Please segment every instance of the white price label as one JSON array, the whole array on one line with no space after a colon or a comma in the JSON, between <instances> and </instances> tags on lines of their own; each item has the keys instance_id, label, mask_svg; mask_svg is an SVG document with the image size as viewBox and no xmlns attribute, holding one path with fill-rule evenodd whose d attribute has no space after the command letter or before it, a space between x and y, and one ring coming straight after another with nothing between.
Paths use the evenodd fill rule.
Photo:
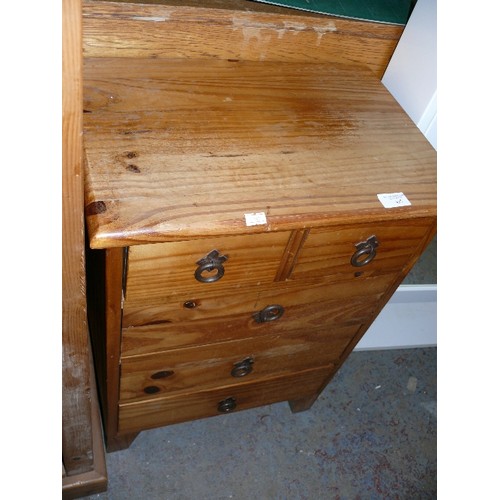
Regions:
<instances>
[{"instance_id":1,"label":"white price label","mask_svg":"<svg viewBox=\"0 0 500 500\"><path fill-rule=\"evenodd\" d=\"M267 224L266 214L264 212L261 212L257 213L252 213L244 214L245 216L245 221L247 226L263 225Z\"/></svg>"},{"instance_id":2,"label":"white price label","mask_svg":"<svg viewBox=\"0 0 500 500\"><path fill-rule=\"evenodd\" d=\"M390 193L376 194L379 200L385 208L392 208L405 206L409 206L412 204L405 195L401 192L399 193Z\"/></svg>"}]
</instances>

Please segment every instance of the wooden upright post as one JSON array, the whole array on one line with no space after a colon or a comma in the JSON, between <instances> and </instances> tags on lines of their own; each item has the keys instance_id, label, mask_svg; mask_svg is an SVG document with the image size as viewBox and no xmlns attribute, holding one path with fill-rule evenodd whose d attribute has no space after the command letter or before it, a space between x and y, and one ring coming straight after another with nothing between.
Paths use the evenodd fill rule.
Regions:
<instances>
[{"instance_id":1,"label":"wooden upright post","mask_svg":"<svg viewBox=\"0 0 500 500\"><path fill-rule=\"evenodd\" d=\"M62 241L62 335L63 347L62 374L63 490L65 498L70 498L93 491L102 491L107 485L104 462L95 450L99 450L100 428L95 385L93 385L90 342L88 333L85 282L85 248L83 206L83 176L82 159L83 155L82 122L82 11L81 0L63 0L62 7L63 33L62 56L63 92L62 97ZM71 488L71 478L75 479L77 487Z\"/></svg>"}]
</instances>

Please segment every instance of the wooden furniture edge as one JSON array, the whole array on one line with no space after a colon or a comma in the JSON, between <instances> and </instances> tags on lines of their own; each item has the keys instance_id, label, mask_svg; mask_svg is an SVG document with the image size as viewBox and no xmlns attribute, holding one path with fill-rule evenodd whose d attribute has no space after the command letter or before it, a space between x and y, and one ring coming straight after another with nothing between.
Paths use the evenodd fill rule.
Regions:
<instances>
[{"instance_id":1,"label":"wooden furniture edge","mask_svg":"<svg viewBox=\"0 0 500 500\"><path fill-rule=\"evenodd\" d=\"M91 397L91 420L94 466L93 470L83 473L70 476L64 476L62 480L62 499L67 500L87 495L103 492L107 490L108 480L102 431L101 418L98 401L97 389L93 363L92 353L89 351L89 363L91 370L91 383L90 387Z\"/></svg>"},{"instance_id":2,"label":"wooden furniture edge","mask_svg":"<svg viewBox=\"0 0 500 500\"><path fill-rule=\"evenodd\" d=\"M435 152L394 99L368 69L350 65L243 61L245 62L211 61L201 66L194 60L171 61L148 58L115 58L87 58L85 86L88 92L84 122L88 171L86 182L86 213L91 248L105 248L234 234L293 230L299 227L322 227L346 222L353 224L398 217L410 218L432 215L435 208ZM398 207L398 215L382 206L375 193L404 191L412 203L411 207ZM267 105L272 94L283 104L272 105L262 119L256 117L247 91L240 94L235 84L243 79L248 89L254 89L260 106ZM399 162L377 146L373 148L366 139L372 132L382 145L393 142L399 154L414 148L408 161ZM258 181L246 177L231 191L230 186L239 163L258 172ZM295 158L306 165L308 176L317 171L325 160L323 184L316 184L292 166ZM276 198L270 182L278 173L262 168L266 161L280 167L283 179L280 197ZM201 109L207 112L207 127L178 126ZM185 184L198 188L203 177L207 179L196 203L185 203ZM282 75L290 75L299 92L304 92L303 99L287 97ZM266 211L266 224L246 225L243 213ZM215 68L219 80L231 95L213 91L209 73ZM361 166L371 170L371 183L360 184L354 171ZM279 123L290 137L285 140L289 150L283 150L274 128ZM334 81L316 89L310 82L318 78L328 82L333 70ZM351 100L346 99L358 83L364 96ZM384 155L379 167L371 169L370 156ZM368 119L360 107L361 97L363 106L373 106L374 112ZM194 91L201 102L176 97ZM153 106L158 110L154 120L150 120L145 106ZM337 107L329 107L335 92L343 96ZM407 181L418 168L422 174L417 183ZM321 205L307 205L307 199L321 196ZM256 140L250 147L241 137L241 133ZM180 165L190 169L190 177L179 173ZM267 79L271 77L269 90L261 93ZM283 194L286 186L287 196L295 199L289 205ZM176 112L161 106L170 101ZM205 175L211 169L221 173L217 176ZM178 78L173 91L169 78ZM110 190L108 178L117 175ZM303 143L294 138L304 132ZM212 148L221 149L220 155L211 153ZM221 98L235 103L221 105ZM162 196L168 192L170 201L166 203ZM315 116L314 127L306 119ZM216 132L224 129L224 140ZM243 203L236 203L233 191ZM214 191L221 195L215 202ZM333 144L329 151L323 144ZM243 156L241 162L232 156ZM260 128L270 132L264 136ZM361 202L355 208L354 199ZM312 109L303 110L308 103Z\"/></svg>"},{"instance_id":3,"label":"wooden furniture edge","mask_svg":"<svg viewBox=\"0 0 500 500\"><path fill-rule=\"evenodd\" d=\"M106 379L105 416L104 420L106 448L107 452L118 451L129 447L139 433L118 434L118 414L120 366L121 332L122 310L121 303L123 295L123 274L125 262L124 249L120 248L113 248L105 250L105 267L106 293L105 297L107 314L105 319L106 327L106 350L105 363Z\"/></svg>"},{"instance_id":4,"label":"wooden furniture edge","mask_svg":"<svg viewBox=\"0 0 500 500\"><path fill-rule=\"evenodd\" d=\"M117 2L85 0L83 4L83 57L146 57L176 59L180 58L209 59L274 60L304 62L339 62L351 64L362 64L368 67L381 79L405 26L357 20L333 16L307 15L303 11L283 8L278 13L254 10L229 10L218 5L213 6L173 5L169 2L161 3ZM223 36L229 43L221 44L216 41Z\"/></svg>"},{"instance_id":5,"label":"wooden furniture edge","mask_svg":"<svg viewBox=\"0 0 500 500\"><path fill-rule=\"evenodd\" d=\"M83 126L82 99L82 62L81 45L82 31L81 0L68 0L63 3L63 26L62 79L63 89L62 100L62 301L62 456L65 472L68 477L91 471L95 463L92 451L93 441L90 423L92 417L91 398L89 394L91 373L88 358L90 348L86 315L84 225L83 210L83 172L82 163L83 151L82 130Z\"/></svg>"}]
</instances>

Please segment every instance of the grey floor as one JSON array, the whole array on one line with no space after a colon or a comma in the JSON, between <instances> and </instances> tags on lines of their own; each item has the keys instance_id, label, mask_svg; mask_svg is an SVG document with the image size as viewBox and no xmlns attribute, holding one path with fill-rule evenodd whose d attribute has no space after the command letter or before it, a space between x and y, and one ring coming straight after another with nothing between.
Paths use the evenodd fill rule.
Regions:
<instances>
[{"instance_id":1,"label":"grey floor","mask_svg":"<svg viewBox=\"0 0 500 500\"><path fill-rule=\"evenodd\" d=\"M348 359L310 410L296 414L291 413L286 402L226 415L142 432L128 449L106 455L109 483L107 492L86 497L90 500L183 500L200 499L204 500L235 499L239 500L360 499L396 499L407 500L436 498L437 482L436 437L437 421L436 368L437 348L430 347L400 350L356 351ZM437 243L435 239L406 279L404 284L437 283L436 258Z\"/></svg>"}]
</instances>

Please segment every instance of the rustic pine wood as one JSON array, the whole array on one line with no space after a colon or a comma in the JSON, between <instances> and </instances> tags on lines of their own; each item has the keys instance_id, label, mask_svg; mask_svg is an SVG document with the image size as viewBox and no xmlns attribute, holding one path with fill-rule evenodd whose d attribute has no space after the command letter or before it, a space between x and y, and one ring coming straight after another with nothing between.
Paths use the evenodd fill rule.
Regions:
<instances>
[{"instance_id":1,"label":"rustic pine wood","mask_svg":"<svg viewBox=\"0 0 500 500\"><path fill-rule=\"evenodd\" d=\"M289 282L267 288L257 287L245 294L210 295L194 300L199 305L194 309L187 309L182 306L183 302L179 300L173 307L166 305L151 309L143 305L138 307L133 316L129 315L123 325L122 356L128 356L192 345L301 330L320 326L365 321L372 315L380 298L396 279L400 279L398 275L389 274L372 278L355 280L351 283L347 282L320 283L304 282ZM258 323L253 318L253 314L272 304L283 305L285 311L282 317L268 323Z\"/></svg>"},{"instance_id":2,"label":"rustic pine wood","mask_svg":"<svg viewBox=\"0 0 500 500\"><path fill-rule=\"evenodd\" d=\"M311 230L298 257L290 279L321 278L327 276L339 279L356 276L360 272L362 277L374 276L384 273L397 273L418 250L421 242L428 232L433 219L423 218L385 223L373 222L369 224L324 228L315 228ZM367 265L357 268L353 267L350 261L352 256L356 251L355 243L366 241L371 235L375 235L379 244L375 259Z\"/></svg>"},{"instance_id":3,"label":"rustic pine wood","mask_svg":"<svg viewBox=\"0 0 500 500\"><path fill-rule=\"evenodd\" d=\"M119 397L120 363L121 341L121 310L123 283L123 272L124 258L123 249L106 249L105 299L106 307L105 323L106 327L106 377L105 381L106 387L105 399L106 403L104 420L107 446L113 449L118 420L117 409Z\"/></svg>"},{"instance_id":4,"label":"rustic pine wood","mask_svg":"<svg viewBox=\"0 0 500 500\"><path fill-rule=\"evenodd\" d=\"M201 239L184 242L176 242L153 245L140 245L131 247L129 251L126 291L127 305L143 301L154 302L156 298L179 292L196 295L208 291L214 295L237 285L243 289L248 286L273 282L285 247L289 238L289 231L263 234ZM211 283L202 283L196 280L194 274L198 266L197 262L215 249L227 258L223 265L225 274L219 281Z\"/></svg>"},{"instance_id":5,"label":"rustic pine wood","mask_svg":"<svg viewBox=\"0 0 500 500\"><path fill-rule=\"evenodd\" d=\"M87 251L87 265L89 312L89 319L98 385L107 451L114 451L128 446L126 440L121 444L123 440L117 438L117 406L119 398L119 381L120 373L122 298L124 259L124 249L119 248L106 250Z\"/></svg>"},{"instance_id":6,"label":"rustic pine wood","mask_svg":"<svg viewBox=\"0 0 500 500\"><path fill-rule=\"evenodd\" d=\"M128 448L133 441L137 437L137 433L118 435L117 430L120 368L121 334L121 306L125 257L124 249L109 249L111 250L87 251L87 281L89 308L89 320L93 343L93 348L102 414L103 425L106 441L106 450L110 452Z\"/></svg>"},{"instance_id":7,"label":"rustic pine wood","mask_svg":"<svg viewBox=\"0 0 500 500\"><path fill-rule=\"evenodd\" d=\"M427 233L421 240L416 251L411 258L408 259L406 263L402 268L399 277L389 286L387 288L384 294L378 302L376 309L373 316L373 320L377 317L397 289L428 245L437 233L437 224L436 217L430 224ZM352 339L350 344L341 357L341 361L338 367L340 367L350 354L367 330L373 321L369 321L363 325L363 326ZM333 376L335 372L331 375Z\"/></svg>"},{"instance_id":8,"label":"rustic pine wood","mask_svg":"<svg viewBox=\"0 0 500 500\"><path fill-rule=\"evenodd\" d=\"M167 0L161 5L143 5L128 3L84 1L84 38L83 45L85 57L116 57L139 58L144 57L178 59L240 59L256 61L320 62L333 62L361 64L371 69L377 78L381 79L403 30L403 26L358 21L326 16L312 15L290 9L272 8L248 2L244 8L242 2L171 2Z\"/></svg>"},{"instance_id":9,"label":"rustic pine wood","mask_svg":"<svg viewBox=\"0 0 500 500\"><path fill-rule=\"evenodd\" d=\"M295 265L297 257L309 233L309 229L293 230L286 248L279 268L274 281L283 281L288 279Z\"/></svg>"},{"instance_id":10,"label":"rustic pine wood","mask_svg":"<svg viewBox=\"0 0 500 500\"><path fill-rule=\"evenodd\" d=\"M174 325L168 324L163 324L141 327L130 327L123 330L123 356L131 356L164 351L168 349L251 337L256 338L279 334L306 330L312 332L322 325L329 328L334 328L338 325L345 325L366 321L371 318L378 302L379 295L367 295L363 298L349 299L325 300L317 303L285 307L286 317L268 324L259 324L247 315L237 315L192 322L181 322Z\"/></svg>"},{"instance_id":11,"label":"rustic pine wood","mask_svg":"<svg viewBox=\"0 0 500 500\"><path fill-rule=\"evenodd\" d=\"M359 329L360 324L340 327L304 329L299 333L276 335L268 334L260 337L221 343L213 343L185 349L179 349L162 353L122 359L121 372L120 401L152 398L146 390L154 390L154 398L165 394L170 395L188 390L203 390L220 386L233 386L242 382L255 381L287 373L291 373L332 363L341 356L351 339ZM247 358L253 358L252 373L240 378L230 375L234 365ZM170 374L163 378L154 378L153 374L166 371Z\"/></svg>"},{"instance_id":12,"label":"rustic pine wood","mask_svg":"<svg viewBox=\"0 0 500 500\"><path fill-rule=\"evenodd\" d=\"M431 223L425 237L421 239L416 252L406 263L402 269L398 279L394 281L392 285L388 287L378 303L371 320L365 322L353 337L341 356L339 362L334 365L330 374L325 380L325 385L319 389L316 393L299 399L289 400L289 405L292 412L300 412L309 409L314 403L321 393L323 389L335 375L338 370L346 360L373 322L392 296L416 262L419 257L436 234L437 230L437 224L435 220Z\"/></svg>"},{"instance_id":13,"label":"rustic pine wood","mask_svg":"<svg viewBox=\"0 0 500 500\"><path fill-rule=\"evenodd\" d=\"M119 434L115 433L112 438L107 439L107 444L106 448L108 453L123 450L129 448L130 446L137 437L139 435L139 431L135 432L126 432Z\"/></svg>"},{"instance_id":14,"label":"rustic pine wood","mask_svg":"<svg viewBox=\"0 0 500 500\"><path fill-rule=\"evenodd\" d=\"M63 3L63 35L62 72L63 79L62 124L62 327L62 453L66 475L71 476L91 471L94 466L91 405L90 394L89 341L86 317L84 249L82 138L82 109L81 4L80 0L68 0Z\"/></svg>"},{"instance_id":15,"label":"rustic pine wood","mask_svg":"<svg viewBox=\"0 0 500 500\"><path fill-rule=\"evenodd\" d=\"M92 469L87 472L71 476L63 474L62 485L62 496L63 500L67 500L81 497L106 491L108 482L108 477L106 464L102 429L101 416L98 397L96 380L94 372L93 359L89 349L90 384L91 388L91 424L93 453L94 461Z\"/></svg>"},{"instance_id":16,"label":"rustic pine wood","mask_svg":"<svg viewBox=\"0 0 500 500\"><path fill-rule=\"evenodd\" d=\"M303 397L298 396L297 398L289 399L288 402L290 410L294 413L302 412L310 409L325 388L338 370L341 367L342 363L335 362L332 366L329 374L323 381L321 385L316 388L316 390ZM355 338L359 336L361 331L365 331L369 322L359 328ZM346 348L341 358L345 359Z\"/></svg>"},{"instance_id":17,"label":"rustic pine wood","mask_svg":"<svg viewBox=\"0 0 500 500\"><path fill-rule=\"evenodd\" d=\"M304 280L329 276L352 281L385 273L397 273L417 249L422 237L427 233L430 219L413 219L409 221L396 221L390 224L384 223L312 230L307 239L301 235L299 244L303 246L300 255L296 252L291 260L295 267L291 272L289 244L285 249L284 244L287 234L277 233L213 239L131 247L129 254L126 301L124 307L124 326L145 324L145 322L172 321L172 316L160 317L159 312L193 318L207 309L200 308L200 299L219 297L221 310L227 308L226 300L235 301L233 295L236 290L247 295L254 285L259 285L256 293L260 298L264 287L269 284L281 259L279 275L282 267L290 267L291 278ZM200 283L194 277L194 269L199 258L213 248L218 248L229 259L224 263L225 273L221 280L213 283ZM377 236L379 243L376 260L362 268L354 268L349 260L356 250L354 243L368 239L373 233ZM139 320L130 318L138 309L144 316ZM196 307L189 309L182 307L185 302L194 302ZM149 310L153 311L153 317L148 320L145 314ZM274 294L281 286L271 285ZM244 302L251 300L251 296L246 296Z\"/></svg>"},{"instance_id":18,"label":"rustic pine wood","mask_svg":"<svg viewBox=\"0 0 500 500\"><path fill-rule=\"evenodd\" d=\"M236 387L224 387L212 390L194 392L176 396L156 398L149 401L132 402L120 404L120 419L119 426L120 432L132 432L154 427L171 424L194 419L219 415L217 408L218 402L230 397L235 397L237 404L236 411L247 409L265 404L288 400L293 397L301 398L314 392L323 385L324 381L332 370L332 366L326 366L252 383L243 383Z\"/></svg>"},{"instance_id":19,"label":"rustic pine wood","mask_svg":"<svg viewBox=\"0 0 500 500\"><path fill-rule=\"evenodd\" d=\"M96 257L91 276L98 311L95 332L108 452L128 446L140 430L218 414L218 401L235 396L238 410L287 399L293 412L309 408L368 328L435 233L436 203L436 153L379 81L402 28L286 12L283 8L259 6L246 12L240 0L151 1L146 4L86 1L84 9L84 139L87 164L85 208L91 248ZM193 279L197 261L215 249L228 256L223 279L215 283L200 283ZM349 264L357 242L375 234L380 243L375 260L361 269ZM412 206L386 210L379 202L377 193L404 192ZM284 316L268 323L257 323L252 315L269 304L284 305ZM255 359L254 372L238 381L230 376L231 366L249 355ZM264 212L266 224L248 227L244 214ZM164 371L169 376L154 378L155 373Z\"/></svg>"},{"instance_id":20,"label":"rustic pine wood","mask_svg":"<svg viewBox=\"0 0 500 500\"><path fill-rule=\"evenodd\" d=\"M150 59L99 58L85 61L85 140L88 163L86 208L92 247L98 248L196 237L294 229L299 225L309 227L347 222L351 224L377 219L394 219L394 212L384 208L377 197L377 193L404 192L413 206L400 208L397 216L410 218L435 214L436 191L435 151L377 79L364 68L343 65L213 61L200 65L198 61L170 61ZM246 227L244 213L265 212L268 224Z\"/></svg>"}]
</instances>

